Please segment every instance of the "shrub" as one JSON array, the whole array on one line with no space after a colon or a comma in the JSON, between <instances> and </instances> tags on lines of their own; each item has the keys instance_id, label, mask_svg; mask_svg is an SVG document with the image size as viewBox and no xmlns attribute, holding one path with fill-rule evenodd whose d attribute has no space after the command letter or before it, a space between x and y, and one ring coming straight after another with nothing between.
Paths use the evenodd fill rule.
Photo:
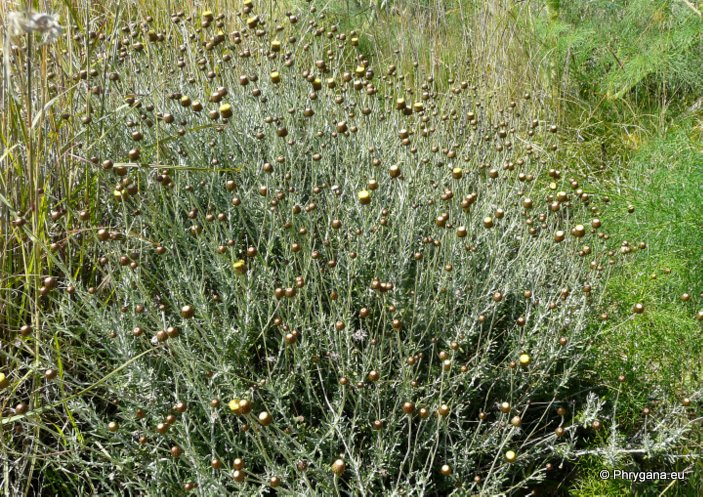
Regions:
<instances>
[{"instance_id":1,"label":"shrub","mask_svg":"<svg viewBox=\"0 0 703 497\"><path fill-rule=\"evenodd\" d=\"M8 451L32 450L33 457L8 466L7 486L64 494L170 495L197 488L204 494L432 495L515 492L562 475L563 462L581 452L607 446L608 418L596 396L583 394L583 362L601 326L591 324L611 259L598 216L604 204L550 162L559 140L540 107L540 92L532 90L502 109L493 103L491 92L457 75L445 93L430 76L407 88L402 74L355 55L352 33L340 33L315 14L258 13L245 8L241 16L212 13L175 14L167 25L148 20L110 27L90 26L95 36L74 35L90 49L70 61L77 90L74 99L60 98L68 123L55 123L74 159L72 183L46 191L44 209L55 208L42 227L15 222L11 234L20 240L43 228L49 241L40 249L52 274L41 274L41 287L19 280L16 290L37 296L32 333L19 335L8 383L14 412L1 422L15 431L3 439ZM660 433L680 435L688 428L688 413L682 406ZM22 166L29 155L21 149L12 159ZM70 122L81 109L87 109L81 124ZM96 66L78 73L79 61ZM669 438L651 442L665 448Z\"/></svg>"}]
</instances>

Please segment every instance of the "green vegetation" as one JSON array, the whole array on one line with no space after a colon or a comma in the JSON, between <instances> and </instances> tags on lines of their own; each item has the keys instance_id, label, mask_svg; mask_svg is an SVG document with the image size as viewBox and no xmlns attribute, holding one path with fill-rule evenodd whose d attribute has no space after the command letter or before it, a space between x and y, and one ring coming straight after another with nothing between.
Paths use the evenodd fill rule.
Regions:
<instances>
[{"instance_id":1,"label":"green vegetation","mask_svg":"<svg viewBox=\"0 0 703 497\"><path fill-rule=\"evenodd\" d=\"M635 252L630 260L609 281L607 292L613 303L622 303L613 309L617 329L609 337L610 356L601 355L601 360L622 356L628 356L619 366L645 387L637 391L627 391L643 400L659 386L663 390L657 395L671 395L689 389L700 380L701 368L700 327L689 318L696 310L693 297L703 284L703 271L699 270L703 243L703 221L699 215L703 194L701 187L703 176L703 152L691 138L692 120L687 120L656 138L636 152L629 163L622 193L634 210L617 223L617 237L631 242L646 240L647 250ZM623 313L617 314L620 308L626 309L638 302L643 303L649 312L628 321Z\"/></svg>"},{"instance_id":2,"label":"green vegetation","mask_svg":"<svg viewBox=\"0 0 703 497\"><path fill-rule=\"evenodd\" d=\"M30 14L22 4L1 6L3 79L0 94L0 487L4 495L456 495L697 496L703 491L701 407L703 392L703 23L700 5L688 0L553 1L391 0L299 1L138 2L97 5L79 0L47 3L59 20ZM646 483L599 479L600 469L685 471L687 480Z\"/></svg>"},{"instance_id":3,"label":"green vegetation","mask_svg":"<svg viewBox=\"0 0 703 497\"><path fill-rule=\"evenodd\" d=\"M701 269L702 221L699 213L703 198L703 153L695 126L700 121L685 117L634 152L625 169L625 177L619 178L622 188L611 187L613 201L620 203L620 211L603 217L612 226L611 235L633 247L645 240L646 250L632 250L626 257L626 262L610 277L605 293L611 325L603 336L600 345L593 350L593 368L609 393L605 396L617 404L617 421L624 430L637 431L646 423L656 422L667 399L685 396L687 392L700 387L702 370L701 357L700 324L690 318L696 311L696 293L703 285L703 273ZM659 486L641 485L632 487L625 482L600 481L597 473L604 465L597 459L584 459L581 463L583 473L576 485L576 495L617 495L617 491L639 495L657 495L665 489L668 495L695 495L703 484L700 479L703 469L700 460L692 464L678 463L675 468L691 472L688 482L662 482ZM655 470L660 466L645 459L621 458L616 466L632 470ZM647 312L635 317L630 310L637 303L643 303ZM700 430L697 445L682 449L683 453L700 450ZM629 208L633 208L632 213L622 214ZM628 252L627 245L620 248Z\"/></svg>"}]
</instances>

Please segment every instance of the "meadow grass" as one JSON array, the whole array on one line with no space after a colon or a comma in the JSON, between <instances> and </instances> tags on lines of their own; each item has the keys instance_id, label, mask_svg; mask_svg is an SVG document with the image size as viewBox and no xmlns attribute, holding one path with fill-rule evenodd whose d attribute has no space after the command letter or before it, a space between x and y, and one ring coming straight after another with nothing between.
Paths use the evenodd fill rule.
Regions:
<instances>
[{"instance_id":1,"label":"meadow grass","mask_svg":"<svg viewBox=\"0 0 703 497\"><path fill-rule=\"evenodd\" d=\"M701 376L699 324L690 317L698 311L695 302L696 292L701 286L700 254L702 246L699 212L703 197L700 186L703 182L703 167L699 135L700 118L689 114L650 137L634 150L629 150L627 162L613 174L601 176L599 185L611 192L612 202L619 207L603 217L611 222L611 234L632 246L646 240L646 250L632 252L627 261L611 275L605 289L610 325L592 354L592 374L601 383L604 395L618 407L616 417L621 428L632 432L655 420L663 402L699 385ZM598 495L696 495L700 490L701 461L675 464L678 470L687 470L691 477L685 482L662 482L658 485L632 483L625 481L601 480L597 473L606 466L602 459L587 457L579 461L580 475L573 484L572 493L579 496ZM656 470L660 465L645 458L624 456L617 461L616 466L632 470ZM633 317L631 307L640 301L646 306L646 313ZM682 448L682 452L696 451L701 438L698 433L696 442Z\"/></svg>"}]
</instances>

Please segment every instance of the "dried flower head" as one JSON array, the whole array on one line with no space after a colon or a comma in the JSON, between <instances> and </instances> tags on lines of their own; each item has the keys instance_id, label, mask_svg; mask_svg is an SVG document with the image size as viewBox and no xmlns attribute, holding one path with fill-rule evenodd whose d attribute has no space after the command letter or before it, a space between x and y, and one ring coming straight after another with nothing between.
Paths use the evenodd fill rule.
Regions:
<instances>
[{"instance_id":1,"label":"dried flower head","mask_svg":"<svg viewBox=\"0 0 703 497\"><path fill-rule=\"evenodd\" d=\"M10 12L8 15L8 30L11 36L18 36L31 33L38 33L42 35L42 41L45 43L52 43L56 41L63 32L63 28L58 21L58 15L53 14L33 12L29 15L21 12Z\"/></svg>"}]
</instances>

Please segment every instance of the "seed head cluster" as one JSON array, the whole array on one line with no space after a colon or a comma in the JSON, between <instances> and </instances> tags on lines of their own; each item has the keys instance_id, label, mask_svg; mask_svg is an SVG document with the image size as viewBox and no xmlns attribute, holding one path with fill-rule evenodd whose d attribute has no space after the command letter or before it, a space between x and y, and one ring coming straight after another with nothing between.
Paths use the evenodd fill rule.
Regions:
<instances>
[{"instance_id":1,"label":"seed head cluster","mask_svg":"<svg viewBox=\"0 0 703 497\"><path fill-rule=\"evenodd\" d=\"M41 279L42 340L56 339L56 364L45 370L43 407L23 399L11 415L47 415L76 437L77 463L114 473L97 491L150 495L187 491L237 495L283 493L293 495L489 495L529 490L547 479L564 479L563 463L611 428L601 402L583 393L584 360L609 317L600 300L609 268L647 246L611 240L603 216L609 202L554 162L565 134L544 113L539 88L506 95L456 74L442 81L418 71L404 75L397 61L374 61L363 49L361 32L346 32L314 7L294 13L245 0L237 11L175 11L164 23L147 16L111 30L99 24L67 31L91 63L49 84L57 96L71 84L85 90L56 121L57 133L76 132L67 152L81 159L75 178L89 179L95 202L87 206L84 195L53 202L47 248L53 271ZM55 40L63 34L56 18L42 14L11 16L14 33L37 31ZM63 354L59 342L94 349L96 361L88 365ZM697 399L689 397L673 415L684 429ZM637 302L630 319L646 318L648 307ZM25 230L26 213L19 213L13 227ZM31 341L32 327L19 329L20 340ZM11 379L0 373L0 389ZM647 416L665 415L652 407Z\"/></svg>"}]
</instances>

